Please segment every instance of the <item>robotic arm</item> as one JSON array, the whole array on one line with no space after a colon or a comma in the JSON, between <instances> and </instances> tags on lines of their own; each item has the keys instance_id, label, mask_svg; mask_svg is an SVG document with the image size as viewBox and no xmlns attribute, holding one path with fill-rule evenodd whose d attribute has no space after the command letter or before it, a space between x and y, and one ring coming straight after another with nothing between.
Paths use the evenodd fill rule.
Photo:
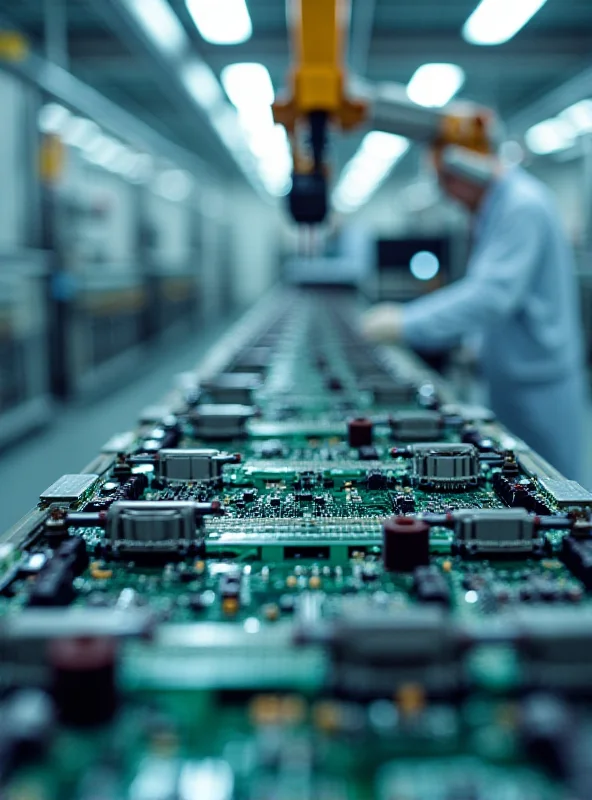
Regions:
<instances>
[{"instance_id":1,"label":"robotic arm","mask_svg":"<svg viewBox=\"0 0 592 800\"><path fill-rule=\"evenodd\" d=\"M293 183L289 198L289 210L294 220L301 224L317 224L324 220L329 210L328 193L329 171L326 159L329 133L333 130L349 131L365 124L372 129L395 133L413 140L441 148L449 168L473 177L486 179L491 169L491 157L494 151L490 135L492 119L491 112L460 103L451 104L444 109L425 108L410 101L404 86L392 83L364 88L359 98L349 97L345 61L350 14L350 0L288 0L288 24L291 29L294 64L289 76L287 97L276 102L273 109L275 121L286 126L293 152Z\"/></svg>"}]
</instances>

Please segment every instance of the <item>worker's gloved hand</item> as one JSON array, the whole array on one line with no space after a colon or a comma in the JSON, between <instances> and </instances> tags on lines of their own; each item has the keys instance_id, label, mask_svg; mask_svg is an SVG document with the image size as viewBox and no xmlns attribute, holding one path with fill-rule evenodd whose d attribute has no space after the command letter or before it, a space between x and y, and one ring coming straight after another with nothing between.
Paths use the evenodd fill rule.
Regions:
<instances>
[{"instance_id":1,"label":"worker's gloved hand","mask_svg":"<svg viewBox=\"0 0 592 800\"><path fill-rule=\"evenodd\" d=\"M396 343L402 338L402 306L395 303L381 303L373 307L363 314L360 323L360 328L363 336L371 341L379 343Z\"/></svg>"}]
</instances>

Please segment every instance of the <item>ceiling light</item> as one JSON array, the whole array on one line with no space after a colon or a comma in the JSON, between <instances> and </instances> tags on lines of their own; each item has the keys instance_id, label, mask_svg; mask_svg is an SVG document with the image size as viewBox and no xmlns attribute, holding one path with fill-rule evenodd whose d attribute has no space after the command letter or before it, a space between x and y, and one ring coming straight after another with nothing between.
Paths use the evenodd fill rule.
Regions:
<instances>
[{"instance_id":1,"label":"ceiling light","mask_svg":"<svg viewBox=\"0 0 592 800\"><path fill-rule=\"evenodd\" d=\"M50 103L45 105L40 109L38 117L38 127L41 132L49 134L55 134L60 132L67 123L71 116L70 112L64 107L55 103Z\"/></svg>"},{"instance_id":2,"label":"ceiling light","mask_svg":"<svg viewBox=\"0 0 592 800\"><path fill-rule=\"evenodd\" d=\"M129 180L135 183L145 183L151 178L154 168L154 163L153 158L148 154L142 153L140 154L136 154L133 163L129 165L126 176Z\"/></svg>"},{"instance_id":3,"label":"ceiling light","mask_svg":"<svg viewBox=\"0 0 592 800\"><path fill-rule=\"evenodd\" d=\"M445 63L432 63L423 65L416 70L407 87L407 95L411 101L426 107L441 107L447 104L455 95L463 85L465 78L464 72L458 65Z\"/></svg>"},{"instance_id":4,"label":"ceiling light","mask_svg":"<svg viewBox=\"0 0 592 800\"><path fill-rule=\"evenodd\" d=\"M531 152L538 155L543 155L559 151L567 148L574 144L574 131L571 125L567 122L558 118L553 118L539 123L530 128L525 135L525 140L527 145Z\"/></svg>"},{"instance_id":5,"label":"ceiling light","mask_svg":"<svg viewBox=\"0 0 592 800\"><path fill-rule=\"evenodd\" d=\"M221 76L223 86L230 100L237 109L242 110L255 107L270 106L274 101L274 91L269 72L264 65L257 63L236 63L223 68Z\"/></svg>"},{"instance_id":6,"label":"ceiling light","mask_svg":"<svg viewBox=\"0 0 592 800\"><path fill-rule=\"evenodd\" d=\"M164 198L173 202L181 202L189 197L193 184L191 176L187 171L176 169L172 169L161 172L154 181L154 191Z\"/></svg>"},{"instance_id":7,"label":"ceiling light","mask_svg":"<svg viewBox=\"0 0 592 800\"><path fill-rule=\"evenodd\" d=\"M365 203L383 182L409 147L409 142L405 137L377 131L372 131L365 136L357 152L344 168L332 196L333 204L337 210L344 213L351 212Z\"/></svg>"},{"instance_id":8,"label":"ceiling light","mask_svg":"<svg viewBox=\"0 0 592 800\"><path fill-rule=\"evenodd\" d=\"M108 169L112 167L118 157L122 154L124 147L122 144L108 136L99 134L84 148L84 154L87 160L94 164Z\"/></svg>"},{"instance_id":9,"label":"ceiling light","mask_svg":"<svg viewBox=\"0 0 592 800\"><path fill-rule=\"evenodd\" d=\"M592 132L592 100L586 99L573 104L558 115L560 119L570 124L576 133L581 133Z\"/></svg>"},{"instance_id":10,"label":"ceiling light","mask_svg":"<svg viewBox=\"0 0 592 800\"><path fill-rule=\"evenodd\" d=\"M201 36L210 43L223 45L238 44L246 41L252 36L252 23L245 0L186 0L186 5Z\"/></svg>"},{"instance_id":11,"label":"ceiling light","mask_svg":"<svg viewBox=\"0 0 592 800\"><path fill-rule=\"evenodd\" d=\"M161 50L169 56L178 56L188 47L189 41L183 25L166 0L122 0L134 16L148 38Z\"/></svg>"},{"instance_id":12,"label":"ceiling light","mask_svg":"<svg viewBox=\"0 0 592 800\"><path fill-rule=\"evenodd\" d=\"M82 149L92 141L100 132L98 125L88 119L77 117L71 117L64 127L62 137L64 144Z\"/></svg>"},{"instance_id":13,"label":"ceiling light","mask_svg":"<svg viewBox=\"0 0 592 800\"><path fill-rule=\"evenodd\" d=\"M469 43L479 45L496 45L505 43L516 35L543 6L547 0L482 0L467 20L462 29L463 38Z\"/></svg>"},{"instance_id":14,"label":"ceiling light","mask_svg":"<svg viewBox=\"0 0 592 800\"><path fill-rule=\"evenodd\" d=\"M400 157L407 149L409 145L409 141L405 137L380 131L372 131L365 136L360 147L360 151L373 159L391 161Z\"/></svg>"},{"instance_id":15,"label":"ceiling light","mask_svg":"<svg viewBox=\"0 0 592 800\"><path fill-rule=\"evenodd\" d=\"M186 88L200 106L206 110L210 110L223 100L223 93L217 78L207 64L196 59L193 59L182 66L181 71L181 78Z\"/></svg>"}]
</instances>

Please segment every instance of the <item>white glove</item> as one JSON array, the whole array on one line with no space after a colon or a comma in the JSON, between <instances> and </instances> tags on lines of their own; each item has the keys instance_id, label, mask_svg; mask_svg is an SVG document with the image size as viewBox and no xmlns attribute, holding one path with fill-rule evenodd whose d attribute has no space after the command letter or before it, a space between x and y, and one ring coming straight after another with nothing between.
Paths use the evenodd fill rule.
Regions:
<instances>
[{"instance_id":1,"label":"white glove","mask_svg":"<svg viewBox=\"0 0 592 800\"><path fill-rule=\"evenodd\" d=\"M360 328L363 336L369 340L378 343L396 343L402 338L402 309L401 305L394 303L381 303L373 307L363 314L360 321Z\"/></svg>"}]
</instances>

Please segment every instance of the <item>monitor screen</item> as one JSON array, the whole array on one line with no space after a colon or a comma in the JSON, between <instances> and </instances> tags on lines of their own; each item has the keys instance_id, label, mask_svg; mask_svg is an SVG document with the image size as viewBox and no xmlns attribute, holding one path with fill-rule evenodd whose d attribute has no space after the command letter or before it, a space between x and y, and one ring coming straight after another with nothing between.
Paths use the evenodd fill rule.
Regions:
<instances>
[{"instance_id":1,"label":"monitor screen","mask_svg":"<svg viewBox=\"0 0 592 800\"><path fill-rule=\"evenodd\" d=\"M421 281L430 281L438 275L442 278L446 276L449 270L450 254L450 240L446 237L412 237L414 238L382 239L377 240L377 266L379 271L402 271Z\"/></svg>"}]
</instances>

